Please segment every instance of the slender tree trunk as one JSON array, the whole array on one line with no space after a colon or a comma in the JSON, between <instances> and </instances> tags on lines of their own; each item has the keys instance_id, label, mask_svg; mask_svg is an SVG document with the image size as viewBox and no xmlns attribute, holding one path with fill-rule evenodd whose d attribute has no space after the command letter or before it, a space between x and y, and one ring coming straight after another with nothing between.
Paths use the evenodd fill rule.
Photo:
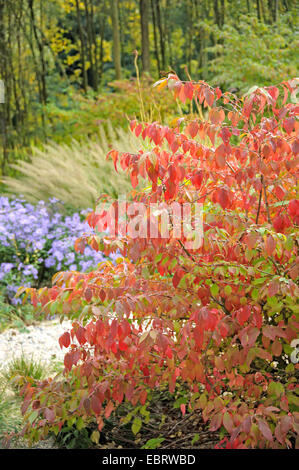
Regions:
<instances>
[{"instance_id":1,"label":"slender tree trunk","mask_svg":"<svg viewBox=\"0 0 299 470\"><path fill-rule=\"evenodd\" d=\"M28 4L30 13L32 27L34 36L39 52L41 67L40 75L41 85L41 92L42 90L41 96L42 104L46 104L47 100L46 79L46 67L44 55L44 48L43 41L40 37L39 39L38 29L35 16L34 5L34 0L28 0Z\"/></svg>"},{"instance_id":2,"label":"slender tree trunk","mask_svg":"<svg viewBox=\"0 0 299 470\"><path fill-rule=\"evenodd\" d=\"M221 22L219 10L218 0L214 0L214 15L216 24L220 27L221 27Z\"/></svg>"},{"instance_id":3,"label":"slender tree trunk","mask_svg":"<svg viewBox=\"0 0 299 470\"><path fill-rule=\"evenodd\" d=\"M90 71L91 85L94 90L96 89L95 83L96 81L96 74L94 60L94 55L92 33L92 22L91 13L89 10L89 5L88 0L84 0L85 13L86 19L87 45L88 43L87 52L90 65Z\"/></svg>"},{"instance_id":4,"label":"slender tree trunk","mask_svg":"<svg viewBox=\"0 0 299 470\"><path fill-rule=\"evenodd\" d=\"M162 62L162 68L165 69L166 60L165 59L165 41L163 29L162 24L162 20L160 6L160 0L156 0L156 8L157 22L159 33L160 39L160 43Z\"/></svg>"},{"instance_id":5,"label":"slender tree trunk","mask_svg":"<svg viewBox=\"0 0 299 470\"><path fill-rule=\"evenodd\" d=\"M261 17L262 20L265 24L266 20L264 7L263 0L258 0L260 1Z\"/></svg>"},{"instance_id":6,"label":"slender tree trunk","mask_svg":"<svg viewBox=\"0 0 299 470\"><path fill-rule=\"evenodd\" d=\"M225 22L225 0L221 0L221 8L220 17L221 27L223 27Z\"/></svg>"},{"instance_id":7,"label":"slender tree trunk","mask_svg":"<svg viewBox=\"0 0 299 470\"><path fill-rule=\"evenodd\" d=\"M5 175L7 159L8 158L7 143L7 128L6 109L6 105L4 101L5 99L5 91L6 85L5 80L6 76L5 63L5 25L4 18L5 0L0 0L0 80L2 81L0 86L4 88L0 90L0 98L4 98L0 100L0 127L2 146L1 171L2 175Z\"/></svg>"},{"instance_id":8,"label":"slender tree trunk","mask_svg":"<svg viewBox=\"0 0 299 470\"><path fill-rule=\"evenodd\" d=\"M152 18L153 27L154 37L154 47L155 55L157 63L158 74L160 73L161 69L160 59L159 54L158 46L157 29L156 13L155 9L155 5L154 0L151 0Z\"/></svg>"},{"instance_id":9,"label":"slender tree trunk","mask_svg":"<svg viewBox=\"0 0 299 470\"><path fill-rule=\"evenodd\" d=\"M150 56L149 33L149 0L140 0L140 10L141 32L142 54L142 64L144 72L150 72Z\"/></svg>"},{"instance_id":10,"label":"slender tree trunk","mask_svg":"<svg viewBox=\"0 0 299 470\"><path fill-rule=\"evenodd\" d=\"M105 23L105 18L104 15L101 22L100 33L100 44L99 61L100 65L99 66L99 78L102 79L103 71L103 65L104 47L104 42Z\"/></svg>"},{"instance_id":11,"label":"slender tree trunk","mask_svg":"<svg viewBox=\"0 0 299 470\"><path fill-rule=\"evenodd\" d=\"M86 93L87 90L87 75L85 59L85 46L84 35L81 23L81 18L79 2L80 1L76 0L76 10L77 22L80 40L81 55L81 59L82 73L83 88Z\"/></svg>"},{"instance_id":12,"label":"slender tree trunk","mask_svg":"<svg viewBox=\"0 0 299 470\"><path fill-rule=\"evenodd\" d=\"M113 34L113 54L116 78L117 80L121 79L122 74L121 71L121 51L120 38L119 23L119 19L118 0L110 0L111 8L111 14Z\"/></svg>"},{"instance_id":13,"label":"slender tree trunk","mask_svg":"<svg viewBox=\"0 0 299 470\"><path fill-rule=\"evenodd\" d=\"M256 0L256 4L257 16L258 20L261 20L261 16L260 5L260 0Z\"/></svg>"},{"instance_id":14,"label":"slender tree trunk","mask_svg":"<svg viewBox=\"0 0 299 470\"><path fill-rule=\"evenodd\" d=\"M93 0L91 0L90 3L90 8L91 26L91 30L92 42L94 49L94 88L96 92L98 90L99 82L99 74L98 53L98 46L97 39L95 31L95 17L93 5ZM102 40L101 30L100 32L101 42Z\"/></svg>"},{"instance_id":15,"label":"slender tree trunk","mask_svg":"<svg viewBox=\"0 0 299 470\"><path fill-rule=\"evenodd\" d=\"M279 0L275 0L275 5L274 20L276 22L278 21L279 9Z\"/></svg>"}]
</instances>

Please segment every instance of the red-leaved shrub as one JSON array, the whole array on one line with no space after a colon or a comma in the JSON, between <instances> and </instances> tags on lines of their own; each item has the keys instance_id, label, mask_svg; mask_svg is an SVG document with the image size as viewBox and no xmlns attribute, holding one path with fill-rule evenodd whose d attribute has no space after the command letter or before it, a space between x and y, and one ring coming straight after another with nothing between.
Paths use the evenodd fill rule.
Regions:
<instances>
[{"instance_id":1,"label":"red-leaved shrub","mask_svg":"<svg viewBox=\"0 0 299 470\"><path fill-rule=\"evenodd\" d=\"M127 215L126 221L118 221L122 236L85 235L75 243L76 250L82 253L86 244L107 254L119 250L122 257L116 265L104 263L91 273L61 272L54 277L52 289L27 290L34 305L41 304L46 313L57 313L73 319L73 328L60 337L60 346L66 348L64 375L24 387L23 413L25 420L24 434L32 440L45 437L50 430L57 432L73 416L85 423L94 416L100 431L114 409L124 402L147 405L148 390L166 386L172 394L178 382L189 390L187 403L181 403L182 414L197 410L211 431L221 430L220 448L275 448L298 447L299 420L296 375L298 367L294 340L298 337L298 225L299 221L298 180L298 106L295 102L298 79L286 81L277 86L255 88L242 99L202 82L181 82L174 73L156 83L158 89L169 87L176 99L203 110L204 119L188 114L173 121L171 127L153 123L131 122L131 130L151 144L148 152L141 151L137 154L120 154L113 150L109 153L117 169L119 165L130 174L133 188L145 178L147 187L141 192L132 192L132 200L148 208L153 203L165 203L166 210L175 200L179 205L203 203L203 244L191 249L189 234L174 237L175 223L170 217L168 237L163 236L160 221L157 226L160 231L156 237L134 237L122 230L135 214ZM113 212L97 210L88 217L89 224L100 232L107 228L113 234Z\"/></svg>"}]
</instances>

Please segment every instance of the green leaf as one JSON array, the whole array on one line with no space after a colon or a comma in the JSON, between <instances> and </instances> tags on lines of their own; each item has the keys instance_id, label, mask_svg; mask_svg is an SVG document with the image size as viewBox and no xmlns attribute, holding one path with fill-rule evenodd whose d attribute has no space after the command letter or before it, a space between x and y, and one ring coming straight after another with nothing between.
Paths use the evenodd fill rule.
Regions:
<instances>
[{"instance_id":1,"label":"green leaf","mask_svg":"<svg viewBox=\"0 0 299 470\"><path fill-rule=\"evenodd\" d=\"M131 429L132 429L133 434L136 435L140 430L142 425L142 421L139 417L135 417L137 418L134 418Z\"/></svg>"},{"instance_id":2,"label":"green leaf","mask_svg":"<svg viewBox=\"0 0 299 470\"><path fill-rule=\"evenodd\" d=\"M280 382L271 382L268 388L268 393L269 395L273 395L277 397L277 398L284 394L285 390L283 386Z\"/></svg>"},{"instance_id":3,"label":"green leaf","mask_svg":"<svg viewBox=\"0 0 299 470\"><path fill-rule=\"evenodd\" d=\"M173 406L175 407L173 408L180 408L181 404L186 404L187 402L187 398L185 397L180 397L180 398L176 400Z\"/></svg>"},{"instance_id":4,"label":"green leaf","mask_svg":"<svg viewBox=\"0 0 299 470\"><path fill-rule=\"evenodd\" d=\"M232 291L232 290L231 286L227 285L226 287L225 285L224 292L228 297L231 293Z\"/></svg>"},{"instance_id":5,"label":"green leaf","mask_svg":"<svg viewBox=\"0 0 299 470\"><path fill-rule=\"evenodd\" d=\"M291 251L293 247L294 243L293 239L290 237L288 237L286 242L285 244L285 248L289 251Z\"/></svg>"},{"instance_id":6,"label":"green leaf","mask_svg":"<svg viewBox=\"0 0 299 470\"><path fill-rule=\"evenodd\" d=\"M84 427L84 420L81 418L83 417L79 417L76 423L76 426L79 431Z\"/></svg>"},{"instance_id":7,"label":"green leaf","mask_svg":"<svg viewBox=\"0 0 299 470\"><path fill-rule=\"evenodd\" d=\"M95 430L97 431L93 431L91 435L91 441L95 443L96 444L98 444L99 443L100 435L99 431Z\"/></svg>"},{"instance_id":8,"label":"green leaf","mask_svg":"<svg viewBox=\"0 0 299 470\"><path fill-rule=\"evenodd\" d=\"M259 296L259 290L255 288L251 291L251 296L253 300L257 300Z\"/></svg>"},{"instance_id":9,"label":"green leaf","mask_svg":"<svg viewBox=\"0 0 299 470\"><path fill-rule=\"evenodd\" d=\"M38 417L38 412L39 411L35 410L28 416L28 422L29 420L30 424L32 424L34 420Z\"/></svg>"},{"instance_id":10,"label":"green leaf","mask_svg":"<svg viewBox=\"0 0 299 470\"><path fill-rule=\"evenodd\" d=\"M164 438L154 438L149 440L148 440L142 448L143 449L155 449L159 447L161 443L166 439Z\"/></svg>"},{"instance_id":11,"label":"green leaf","mask_svg":"<svg viewBox=\"0 0 299 470\"><path fill-rule=\"evenodd\" d=\"M212 286L210 288L212 296L214 296L218 295L219 291L219 287L215 284L212 284Z\"/></svg>"}]
</instances>

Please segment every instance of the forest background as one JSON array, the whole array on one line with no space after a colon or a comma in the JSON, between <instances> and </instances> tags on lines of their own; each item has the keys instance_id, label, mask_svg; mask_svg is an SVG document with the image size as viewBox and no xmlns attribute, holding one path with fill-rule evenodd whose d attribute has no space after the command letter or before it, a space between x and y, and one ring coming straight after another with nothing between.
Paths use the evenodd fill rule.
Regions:
<instances>
[{"instance_id":1,"label":"forest background","mask_svg":"<svg viewBox=\"0 0 299 470\"><path fill-rule=\"evenodd\" d=\"M150 117L169 123L172 111L162 94L154 99L151 84L172 69L183 79L205 80L224 89L242 94L255 85L262 86L278 83L284 79L297 76L296 55L298 48L298 26L295 0L118 0L0 0L0 76L5 88L5 102L0 104L0 175L13 175L15 171L9 165L19 159L30 160L32 146L41 146L50 141L68 144L73 140L97 139L100 126L110 121L113 126L127 127L127 118L140 117L140 94L136 85L136 50L139 54L137 62L142 77L143 99Z\"/></svg>"}]
</instances>

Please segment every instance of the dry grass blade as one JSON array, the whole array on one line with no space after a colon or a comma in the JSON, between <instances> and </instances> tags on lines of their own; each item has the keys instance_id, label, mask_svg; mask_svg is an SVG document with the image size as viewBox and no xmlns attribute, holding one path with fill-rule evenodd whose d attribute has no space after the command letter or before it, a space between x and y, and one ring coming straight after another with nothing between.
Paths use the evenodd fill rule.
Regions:
<instances>
[{"instance_id":1,"label":"dry grass blade","mask_svg":"<svg viewBox=\"0 0 299 470\"><path fill-rule=\"evenodd\" d=\"M126 152L136 152L143 144L130 132L119 129L114 131L109 124L107 134L102 127L100 131L100 138L98 142L90 141L79 143L74 140L71 145L52 143L45 145L43 149L34 148L31 162L19 161L11 166L21 175L15 178L9 177L5 178L4 182L9 193L21 195L31 202L55 197L74 208L85 208L93 206L99 194L106 193L115 197L119 194L123 194L131 190L130 178L120 169L116 174L112 160L106 160L106 155L111 148Z\"/></svg>"}]
</instances>

